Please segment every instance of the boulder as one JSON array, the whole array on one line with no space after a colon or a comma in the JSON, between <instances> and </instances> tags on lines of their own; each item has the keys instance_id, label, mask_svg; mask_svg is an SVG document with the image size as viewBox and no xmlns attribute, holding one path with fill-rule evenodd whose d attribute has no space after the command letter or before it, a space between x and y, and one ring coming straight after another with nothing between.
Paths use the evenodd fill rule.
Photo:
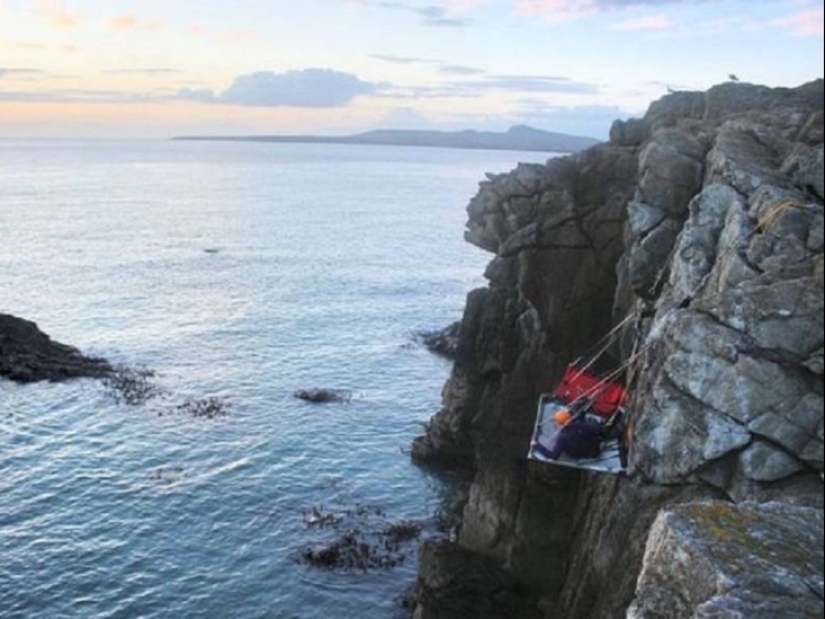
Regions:
<instances>
[{"instance_id":1,"label":"boulder","mask_svg":"<svg viewBox=\"0 0 825 619\"><path fill-rule=\"evenodd\" d=\"M635 601L627 613L627 619L795 619L821 617L825 608L823 601L823 511L777 503L732 505L727 503L709 502L677 506L663 511L652 527L637 588Z\"/></svg>"}]
</instances>

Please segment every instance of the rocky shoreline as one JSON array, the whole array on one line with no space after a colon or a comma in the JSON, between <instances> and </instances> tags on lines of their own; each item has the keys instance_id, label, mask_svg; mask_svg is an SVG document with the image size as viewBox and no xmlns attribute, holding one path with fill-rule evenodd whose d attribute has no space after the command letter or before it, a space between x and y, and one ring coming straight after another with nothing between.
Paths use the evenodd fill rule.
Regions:
<instances>
[{"instance_id":1,"label":"rocky shoreline","mask_svg":"<svg viewBox=\"0 0 825 619\"><path fill-rule=\"evenodd\" d=\"M705 92L674 93L653 104L643 119L614 124L610 143L544 165L521 165L510 174L490 175L468 207L467 240L495 255L486 272L488 287L470 292L458 338L455 367L444 391L444 406L412 448L418 462L464 462L475 475L457 543L429 543L422 548L416 619L611 619L700 618L795 619L823 614L822 485L823 459L823 106L823 80L790 90L729 82ZM566 366L627 317L631 317L611 355L615 366L628 361L627 381L634 393L630 414L632 440L629 476L621 478L560 469L525 460L539 394L551 390Z\"/></svg>"},{"instance_id":2,"label":"rocky shoreline","mask_svg":"<svg viewBox=\"0 0 825 619\"><path fill-rule=\"evenodd\" d=\"M41 331L35 323L5 314L0 314L0 376L19 383L30 383L44 381L58 382L76 378L104 378L110 375L113 369L107 361L88 357L73 347L52 341L50 337Z\"/></svg>"}]
</instances>

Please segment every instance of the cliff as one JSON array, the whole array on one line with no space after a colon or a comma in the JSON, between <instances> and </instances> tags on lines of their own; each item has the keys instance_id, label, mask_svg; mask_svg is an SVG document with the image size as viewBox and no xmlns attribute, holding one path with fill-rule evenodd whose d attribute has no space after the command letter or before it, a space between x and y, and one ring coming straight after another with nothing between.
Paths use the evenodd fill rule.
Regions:
<instances>
[{"instance_id":1,"label":"cliff","mask_svg":"<svg viewBox=\"0 0 825 619\"><path fill-rule=\"evenodd\" d=\"M594 619L673 617L778 617L769 610L736 615L735 604L708 610L718 596L707 586L671 614L662 614L662 591L688 591L690 570L711 563L726 575L725 553L706 559L715 526L743 541L760 537L747 528L754 517L698 518L698 507L711 499L732 510L740 509L776 523L782 519L760 504L810 511L796 516L803 535L821 531L823 442L823 86L822 80L792 90L729 83L702 93L675 93L652 105L644 118L614 125L610 143L543 165L522 165L509 174L488 177L468 207L467 240L495 255L486 272L488 287L470 293L460 331L456 363L444 391L444 406L412 449L417 460L471 465L474 475L458 544L429 545L421 554L419 619L472 617ZM626 318L630 318L602 371L627 363L626 380L634 394L629 413L631 443L629 475L619 478L567 470L525 460L540 393L552 390L565 367ZM822 559L803 560L810 608L822 609ZM478 556L501 571L495 578L445 578L446 565L475 565ZM796 588L768 587L756 574L740 579L750 602ZM498 581L501 602L461 608L456 599L490 598L477 583ZM692 532L665 553L676 513ZM765 565L746 559L757 552L744 541L737 546L737 565ZM700 558L680 566L666 558L680 552ZM778 555L776 574L794 573Z\"/></svg>"}]
</instances>

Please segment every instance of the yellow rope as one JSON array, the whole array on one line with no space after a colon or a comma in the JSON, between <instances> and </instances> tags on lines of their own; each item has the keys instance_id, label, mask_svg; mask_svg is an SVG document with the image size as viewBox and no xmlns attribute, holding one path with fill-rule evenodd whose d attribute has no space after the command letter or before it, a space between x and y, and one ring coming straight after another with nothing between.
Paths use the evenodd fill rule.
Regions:
<instances>
[{"instance_id":1,"label":"yellow rope","mask_svg":"<svg viewBox=\"0 0 825 619\"><path fill-rule=\"evenodd\" d=\"M783 214L791 208L795 208L799 210L806 210L804 206L792 200L787 200L772 208L770 212L761 219L757 221L757 230L761 230L764 232L769 232Z\"/></svg>"}]
</instances>

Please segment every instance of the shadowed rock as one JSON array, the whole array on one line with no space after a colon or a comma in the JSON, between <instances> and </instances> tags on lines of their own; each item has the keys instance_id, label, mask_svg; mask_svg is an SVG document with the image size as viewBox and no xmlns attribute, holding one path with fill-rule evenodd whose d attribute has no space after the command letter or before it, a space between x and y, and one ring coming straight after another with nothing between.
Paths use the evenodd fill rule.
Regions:
<instances>
[{"instance_id":1,"label":"shadowed rock","mask_svg":"<svg viewBox=\"0 0 825 619\"><path fill-rule=\"evenodd\" d=\"M457 353L459 334L461 326L461 322L457 322L444 329L435 331L427 331L418 334L416 338L423 343L426 348L432 352L448 359L454 360Z\"/></svg>"},{"instance_id":2,"label":"shadowed rock","mask_svg":"<svg viewBox=\"0 0 825 619\"><path fill-rule=\"evenodd\" d=\"M0 375L18 383L29 383L41 381L50 381L57 382L75 378L88 377L98 378L108 376L113 369L105 360L86 357L75 348L52 341L50 337L41 331L35 323L4 314L0 314Z\"/></svg>"}]
</instances>

